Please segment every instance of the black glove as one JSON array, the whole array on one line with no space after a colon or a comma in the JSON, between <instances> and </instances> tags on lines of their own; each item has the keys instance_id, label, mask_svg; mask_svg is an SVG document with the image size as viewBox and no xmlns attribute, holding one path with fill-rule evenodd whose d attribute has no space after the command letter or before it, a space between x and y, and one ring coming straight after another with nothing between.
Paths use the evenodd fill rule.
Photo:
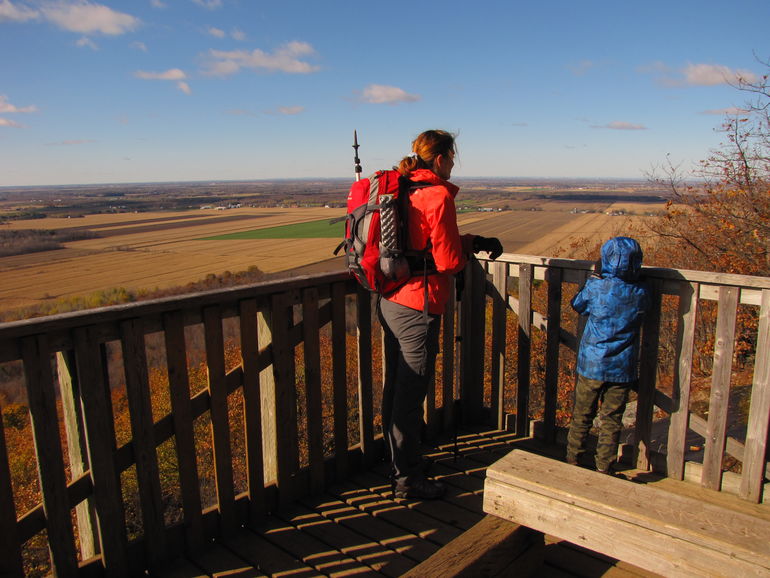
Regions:
<instances>
[{"instance_id":1,"label":"black glove","mask_svg":"<svg viewBox=\"0 0 770 578\"><path fill-rule=\"evenodd\" d=\"M488 238L481 236L475 236L473 243L473 252L476 253L483 251L488 252L490 259L494 260L502 254L503 250L503 246L498 238Z\"/></svg>"}]
</instances>

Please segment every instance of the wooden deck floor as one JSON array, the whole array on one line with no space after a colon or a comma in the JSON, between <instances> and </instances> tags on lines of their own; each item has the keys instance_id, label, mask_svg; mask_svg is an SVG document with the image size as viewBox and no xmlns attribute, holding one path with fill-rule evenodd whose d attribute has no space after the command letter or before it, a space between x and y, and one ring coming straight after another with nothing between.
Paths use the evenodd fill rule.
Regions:
<instances>
[{"instance_id":1,"label":"wooden deck floor","mask_svg":"<svg viewBox=\"0 0 770 578\"><path fill-rule=\"evenodd\" d=\"M528 444L528 440L515 439L510 433L498 432L467 433L459 438L457 457L452 442L437 447L429 454L434 462L429 474L447 483L448 491L444 499L437 501L392 500L385 463L328 489L323 495L306 498L245 528L233 538L213 543L205 550L169 565L160 575L167 578L184 578L196 576L234 576L243 577L270 576L293 577L322 576L401 576L482 519L482 495L486 467L513 448ZM545 554L546 562L538 576L553 577L581 576L585 577L606 576L617 577L654 576L642 570L547 536Z\"/></svg>"}]
</instances>

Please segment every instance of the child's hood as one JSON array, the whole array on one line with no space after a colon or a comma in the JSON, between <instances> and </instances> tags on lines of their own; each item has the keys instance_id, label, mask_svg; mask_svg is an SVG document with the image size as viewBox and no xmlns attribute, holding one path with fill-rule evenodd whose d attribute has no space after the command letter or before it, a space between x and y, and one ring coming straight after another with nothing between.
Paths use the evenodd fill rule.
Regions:
<instances>
[{"instance_id":1,"label":"child's hood","mask_svg":"<svg viewBox=\"0 0 770 578\"><path fill-rule=\"evenodd\" d=\"M627 237L616 237L609 240L603 245L601 250L602 264L602 277L617 277L624 280L631 281L638 279L642 264L643 254L642 250L639 244L635 239Z\"/></svg>"}]
</instances>

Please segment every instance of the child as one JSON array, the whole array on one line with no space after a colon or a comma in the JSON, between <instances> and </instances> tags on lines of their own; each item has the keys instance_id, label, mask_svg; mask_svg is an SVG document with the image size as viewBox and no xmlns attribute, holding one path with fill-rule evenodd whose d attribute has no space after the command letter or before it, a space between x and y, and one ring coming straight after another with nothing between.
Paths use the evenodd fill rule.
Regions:
<instances>
[{"instance_id":1,"label":"child","mask_svg":"<svg viewBox=\"0 0 770 578\"><path fill-rule=\"evenodd\" d=\"M596 471L612 475L612 468L617 456L622 419L631 386L636 381L640 330L643 316L650 307L650 296L648 288L638 281L643 254L637 240L627 237L617 237L609 240L601 247L601 271L589 277L584 286L572 300L571 305L579 314L588 316L580 344L577 362L578 377L575 392L575 401L572 419L568 434L566 462L577 465L579 456L585 451L585 442L600 404L600 426L595 461Z\"/></svg>"}]
</instances>

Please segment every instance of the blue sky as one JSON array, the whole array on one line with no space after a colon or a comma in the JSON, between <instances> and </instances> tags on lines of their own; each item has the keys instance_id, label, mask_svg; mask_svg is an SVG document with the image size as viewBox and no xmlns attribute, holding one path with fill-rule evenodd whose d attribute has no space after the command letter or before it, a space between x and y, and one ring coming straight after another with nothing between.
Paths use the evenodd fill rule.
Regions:
<instances>
[{"instance_id":1,"label":"blue sky","mask_svg":"<svg viewBox=\"0 0 770 578\"><path fill-rule=\"evenodd\" d=\"M757 60L770 58L768 0L562 1L488 1L196 0L75 1L71 0L0 0L0 186L158 181L333 177L352 176L352 132L358 129L364 172L387 167L409 152L411 139L426 128L443 128L457 133L460 153L455 176L570 177L640 177L667 158L690 168L724 140L718 130L726 112L744 104L748 97L725 83L740 74L749 78L769 72Z\"/></svg>"}]
</instances>

